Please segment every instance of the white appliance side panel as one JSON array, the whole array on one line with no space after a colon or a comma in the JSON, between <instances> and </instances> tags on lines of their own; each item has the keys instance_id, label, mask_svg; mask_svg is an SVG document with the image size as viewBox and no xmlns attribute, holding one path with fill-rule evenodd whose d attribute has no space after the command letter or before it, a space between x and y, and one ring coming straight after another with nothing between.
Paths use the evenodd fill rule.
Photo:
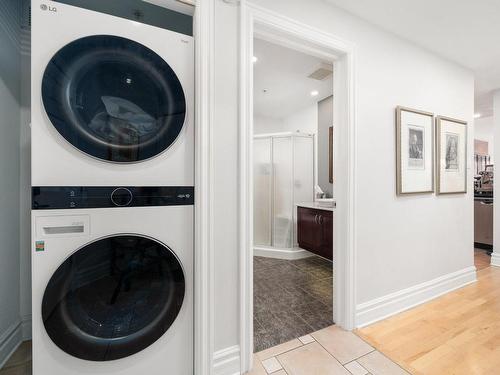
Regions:
<instances>
[{"instance_id":1,"label":"white appliance side panel","mask_svg":"<svg viewBox=\"0 0 500 375\"><path fill-rule=\"evenodd\" d=\"M41 5L48 2L39 0L32 0L32 140L32 186L62 186L66 185L83 186L97 185L190 186L194 185L194 41L192 37L148 25L63 4L49 2L57 8L57 12L42 9ZM165 152L147 161L129 164L118 164L95 159L81 152L64 139L51 124L45 112L42 101L41 92L42 79L46 66L55 53L70 42L86 36L104 34L121 36L138 42L153 50L165 60L176 73L184 89L187 103L187 117L185 126L176 142Z\"/></svg>"}]
</instances>

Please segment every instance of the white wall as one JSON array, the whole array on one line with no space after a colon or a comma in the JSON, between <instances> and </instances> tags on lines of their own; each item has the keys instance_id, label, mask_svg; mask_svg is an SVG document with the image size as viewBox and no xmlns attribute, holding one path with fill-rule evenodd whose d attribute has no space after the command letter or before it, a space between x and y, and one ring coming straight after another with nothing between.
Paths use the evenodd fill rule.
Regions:
<instances>
[{"instance_id":1,"label":"white wall","mask_svg":"<svg viewBox=\"0 0 500 375\"><path fill-rule=\"evenodd\" d=\"M466 120L472 123L474 90L472 73L375 27L320 0L291 0L254 0L258 5L267 7L279 14L289 17L345 39L356 44L356 96L357 102L356 201L356 303L361 304L387 295L473 266L473 198L471 188L467 194L445 196L425 195L398 198L395 193L395 149L394 110L397 105L408 106ZM216 350L239 344L239 335L234 330L238 315L238 293L232 286L238 278L238 249L232 235L238 228L234 213L237 209L235 197L237 186L237 171L228 160L237 159L236 133L238 85L236 64L238 47L236 37L238 33L236 27L237 9L218 1L216 17L225 21L217 24L216 56L218 67L216 102L219 109L224 108L227 116L219 117L217 122L226 145L216 136L216 153L219 146L224 149L224 160L216 159L217 189L226 192L227 196L221 194L217 202L224 205L215 221L216 231L223 230L225 239L216 246L218 254L215 264L218 282L216 292L217 319L216 330ZM472 135L469 139L469 151L472 151Z\"/></svg>"},{"instance_id":2,"label":"white wall","mask_svg":"<svg viewBox=\"0 0 500 375\"><path fill-rule=\"evenodd\" d=\"M474 120L474 139L480 140L488 142L488 152L491 157L491 161L493 164L494 156L494 137L493 130L494 132L493 120L493 116L489 117L481 118Z\"/></svg>"},{"instance_id":3,"label":"white wall","mask_svg":"<svg viewBox=\"0 0 500 375\"><path fill-rule=\"evenodd\" d=\"M287 117L283 119L284 123L284 131L291 132L298 132L312 134L316 135L318 126L318 113L317 104L315 103L307 107L301 109Z\"/></svg>"},{"instance_id":4,"label":"white wall","mask_svg":"<svg viewBox=\"0 0 500 375\"><path fill-rule=\"evenodd\" d=\"M20 263L19 240L20 235L19 226L19 206L20 202L19 185L20 156L19 151L20 137L19 133L20 117L20 59L19 40L21 7L17 0L10 0L0 2L0 68L0 203L0 366L13 349L19 343L20 335L20 320L19 316L20 300Z\"/></svg>"},{"instance_id":5,"label":"white wall","mask_svg":"<svg viewBox=\"0 0 500 375\"><path fill-rule=\"evenodd\" d=\"M258 115L255 115L253 120L254 122L254 134L256 135L260 134L285 132L284 123L283 119L276 119Z\"/></svg>"},{"instance_id":6,"label":"white wall","mask_svg":"<svg viewBox=\"0 0 500 375\"><path fill-rule=\"evenodd\" d=\"M213 221L215 258L215 351L236 345L239 341L239 277L238 266L239 262L238 243L238 126L239 115L238 108L238 64L239 50L238 45L239 37L238 7L217 0L215 12L215 66L215 127L213 136L214 144L214 181L215 185Z\"/></svg>"},{"instance_id":7,"label":"white wall","mask_svg":"<svg viewBox=\"0 0 500 375\"><path fill-rule=\"evenodd\" d=\"M309 1L306 9L302 0L255 0L255 2L276 12L343 38L356 44L357 154L356 194L357 290L357 303L360 304L468 267L473 265L473 195L471 190L465 195L444 196L426 195L398 198L395 193L395 150L394 111L397 104L466 120L471 124L473 120L474 79L472 73L394 36L379 30L369 24L319 0ZM469 137L469 150L472 150L473 137ZM469 173L470 187L473 178ZM473 165L469 157L469 169Z\"/></svg>"},{"instance_id":8,"label":"white wall","mask_svg":"<svg viewBox=\"0 0 500 375\"><path fill-rule=\"evenodd\" d=\"M254 123L254 134L276 133L281 132L299 132L311 134L316 134L318 126L318 114L317 103L300 109L288 116L280 119L267 117L256 114L253 119Z\"/></svg>"}]
</instances>

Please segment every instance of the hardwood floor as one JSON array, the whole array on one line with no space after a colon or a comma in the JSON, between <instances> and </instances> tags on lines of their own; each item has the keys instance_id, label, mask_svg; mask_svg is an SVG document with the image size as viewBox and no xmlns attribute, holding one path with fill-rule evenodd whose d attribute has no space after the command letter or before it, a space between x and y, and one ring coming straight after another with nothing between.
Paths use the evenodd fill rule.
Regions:
<instances>
[{"instance_id":1,"label":"hardwood floor","mask_svg":"<svg viewBox=\"0 0 500 375\"><path fill-rule=\"evenodd\" d=\"M478 271L488 267L490 267L491 261L491 257L486 250L479 249L475 249L475 265Z\"/></svg>"},{"instance_id":2,"label":"hardwood floor","mask_svg":"<svg viewBox=\"0 0 500 375\"><path fill-rule=\"evenodd\" d=\"M32 345L31 341L26 341L20 345L12 355L4 366L0 370L0 375L32 375Z\"/></svg>"},{"instance_id":3,"label":"hardwood floor","mask_svg":"<svg viewBox=\"0 0 500 375\"><path fill-rule=\"evenodd\" d=\"M365 328L358 330L357 334L412 374L438 375L449 374L459 375L500 374L500 268L489 267L489 255L482 251L476 251L476 266L478 270L478 282L448 294L426 304Z\"/></svg>"}]
</instances>

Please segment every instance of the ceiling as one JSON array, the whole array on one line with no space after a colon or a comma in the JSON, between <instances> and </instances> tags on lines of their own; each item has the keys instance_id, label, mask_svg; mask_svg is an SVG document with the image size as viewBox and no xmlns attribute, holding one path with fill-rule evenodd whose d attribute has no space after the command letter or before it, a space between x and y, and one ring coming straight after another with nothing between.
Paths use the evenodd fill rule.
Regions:
<instances>
[{"instance_id":1,"label":"ceiling","mask_svg":"<svg viewBox=\"0 0 500 375\"><path fill-rule=\"evenodd\" d=\"M476 80L476 112L485 117L492 114L492 90L500 88L500 0L400 0L325 0L388 31L398 35L459 64L474 71Z\"/></svg>"},{"instance_id":2,"label":"ceiling","mask_svg":"<svg viewBox=\"0 0 500 375\"><path fill-rule=\"evenodd\" d=\"M322 81L315 80L307 77L313 72L320 67L322 63L328 63L318 58L256 38L254 44L254 55L258 60L254 64L254 114L261 116L276 119L282 119L323 99L332 95L333 85L333 75ZM311 91L319 91L317 96L311 96Z\"/></svg>"}]
</instances>

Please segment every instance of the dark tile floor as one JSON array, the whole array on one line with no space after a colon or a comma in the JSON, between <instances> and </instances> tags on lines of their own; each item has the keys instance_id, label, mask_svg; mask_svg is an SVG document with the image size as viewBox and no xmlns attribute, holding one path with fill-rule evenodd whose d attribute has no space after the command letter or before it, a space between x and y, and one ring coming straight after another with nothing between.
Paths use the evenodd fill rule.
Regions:
<instances>
[{"instance_id":1,"label":"dark tile floor","mask_svg":"<svg viewBox=\"0 0 500 375\"><path fill-rule=\"evenodd\" d=\"M297 260L287 260L259 257L254 257L254 351L257 352L326 327L333 324L332 316L333 296L333 276L332 263L320 257L315 256Z\"/></svg>"}]
</instances>

